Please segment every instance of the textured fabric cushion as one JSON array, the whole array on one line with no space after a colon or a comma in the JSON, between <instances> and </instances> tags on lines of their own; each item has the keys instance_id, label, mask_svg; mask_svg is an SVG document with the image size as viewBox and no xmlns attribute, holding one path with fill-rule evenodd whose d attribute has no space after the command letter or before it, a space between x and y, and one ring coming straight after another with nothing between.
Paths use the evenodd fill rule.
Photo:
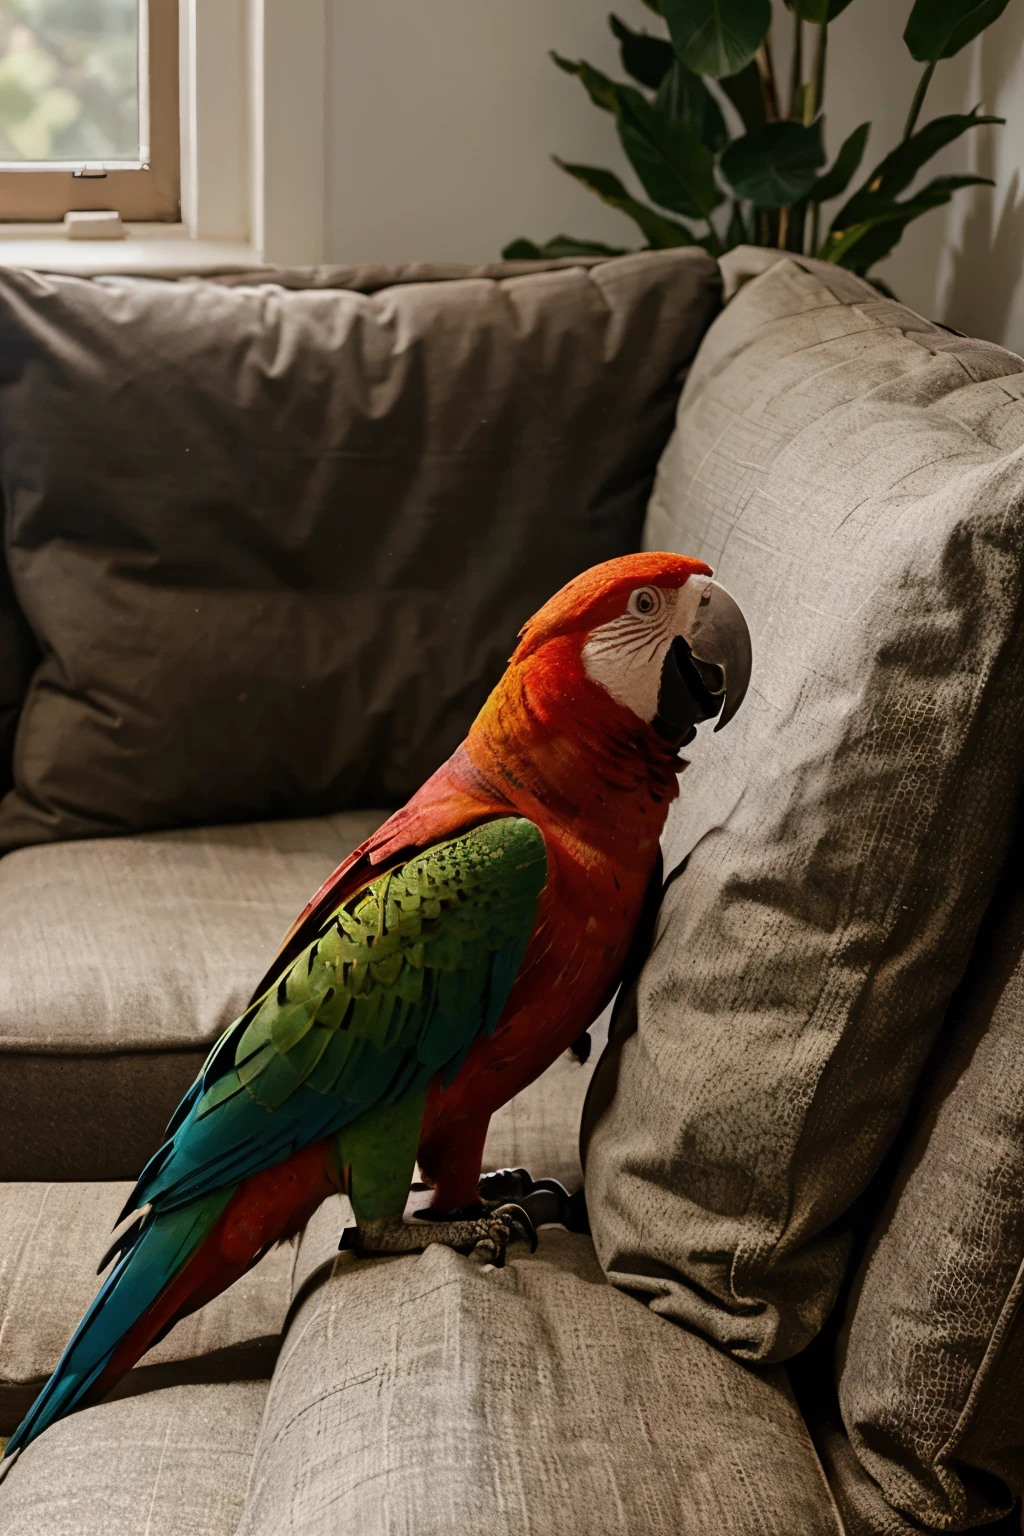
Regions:
<instances>
[{"instance_id":1,"label":"textured fabric cushion","mask_svg":"<svg viewBox=\"0 0 1024 1536\"><path fill-rule=\"evenodd\" d=\"M331 870L384 818L385 812L365 811L302 821L188 830L23 849L0 860L0 930L5 981L0 998L0 1179L133 1179L159 1142L170 1113L201 1064L212 1041L240 1012L292 921Z\"/></svg>"},{"instance_id":2,"label":"textured fabric cushion","mask_svg":"<svg viewBox=\"0 0 1024 1536\"><path fill-rule=\"evenodd\" d=\"M239 1536L331 1536L341 1528L365 1535L401 1531L413 1536L448 1536L459 1531L557 1536L663 1536L837 1536L841 1530L811 1444L781 1373L756 1375L690 1333L670 1325L605 1283L588 1239L545 1227L535 1257L514 1257L503 1270L481 1269L464 1257L436 1248L418 1257L371 1261L341 1255L330 1278L307 1295L293 1317L272 1382Z\"/></svg>"},{"instance_id":3,"label":"textured fabric cushion","mask_svg":"<svg viewBox=\"0 0 1024 1536\"><path fill-rule=\"evenodd\" d=\"M836 1413L820 1421L810 1420L812 1436L843 1522L845 1536L934 1536L936 1527L930 1523L924 1524L896 1510L886 1499L879 1487L868 1474L850 1445ZM984 1531L984 1536L1021 1536L1021 1517L1019 1505L1002 1518L975 1528ZM954 1529L943 1525L942 1530Z\"/></svg>"},{"instance_id":4,"label":"textured fabric cushion","mask_svg":"<svg viewBox=\"0 0 1024 1536\"><path fill-rule=\"evenodd\" d=\"M0 795L5 794L12 786L12 757L17 721L32 671L39 658L32 636L17 604L0 545Z\"/></svg>"},{"instance_id":5,"label":"textured fabric cushion","mask_svg":"<svg viewBox=\"0 0 1024 1536\"><path fill-rule=\"evenodd\" d=\"M0 805L0 847L165 826L327 812L406 799L459 742L512 651L520 624L579 569L636 547L657 458L669 434L682 375L718 303L718 265L695 248L511 276L402 282L369 295L308 280L307 288L0 273L0 447L10 568L18 599L46 650L18 722L13 790Z\"/></svg>"},{"instance_id":6,"label":"textured fabric cushion","mask_svg":"<svg viewBox=\"0 0 1024 1536\"><path fill-rule=\"evenodd\" d=\"M929 1066L914 1127L891 1197L881 1214L855 1283L840 1351L839 1400L854 1451L892 1505L927 1526L959 1531L1007 1510L1024 1487L1024 1317L1020 1314L1024 1290L1024 846L1018 844L985 932L945 1023L939 1049Z\"/></svg>"},{"instance_id":7,"label":"textured fabric cushion","mask_svg":"<svg viewBox=\"0 0 1024 1536\"><path fill-rule=\"evenodd\" d=\"M32 1184L0 1184L0 1436L11 1433L56 1365L67 1342L98 1289L97 1265L110 1244L112 1228L132 1186L126 1183ZM120 1384L115 1395L126 1396L170 1384L269 1377L291 1295L295 1244L274 1247L259 1265L215 1300L177 1325Z\"/></svg>"},{"instance_id":8,"label":"textured fabric cushion","mask_svg":"<svg viewBox=\"0 0 1024 1536\"><path fill-rule=\"evenodd\" d=\"M105 1403L57 1423L22 1453L0 1485L0 1529L4 1536L233 1536L242 1509L251 1456L267 1392L266 1382L239 1382L228 1384L172 1387L127 1400Z\"/></svg>"},{"instance_id":9,"label":"textured fabric cushion","mask_svg":"<svg viewBox=\"0 0 1024 1536\"><path fill-rule=\"evenodd\" d=\"M850 1249L842 1218L890 1144L967 956L1004 856L1021 772L1020 722L1024 703L1024 363L1007 352L940 332L833 267L782 260L740 290L710 331L692 370L650 507L645 542L706 559L742 604L752 629L755 665L748 699L732 725L697 742L667 834L668 868L690 852L685 871L669 886L629 1030L629 1009L594 1083L605 1085L588 1120L587 1192L597 1248L609 1275L749 1360L785 1359L813 1337L833 1303Z\"/></svg>"}]
</instances>

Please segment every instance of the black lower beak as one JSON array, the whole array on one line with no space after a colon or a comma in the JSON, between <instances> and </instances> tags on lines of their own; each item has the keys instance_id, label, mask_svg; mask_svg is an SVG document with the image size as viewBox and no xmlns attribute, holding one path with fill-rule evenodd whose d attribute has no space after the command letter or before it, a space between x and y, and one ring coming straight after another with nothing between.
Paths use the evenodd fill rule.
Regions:
<instances>
[{"instance_id":1,"label":"black lower beak","mask_svg":"<svg viewBox=\"0 0 1024 1536\"><path fill-rule=\"evenodd\" d=\"M658 697L658 711L654 723L655 729L667 740L678 746L687 745L693 738L698 724L717 715L723 706L724 690L721 686L713 693L707 681L720 685L721 680L713 675L706 680L702 672L717 673L719 669L705 665L701 667L694 660L689 646L681 636L676 636L665 657Z\"/></svg>"}]
</instances>

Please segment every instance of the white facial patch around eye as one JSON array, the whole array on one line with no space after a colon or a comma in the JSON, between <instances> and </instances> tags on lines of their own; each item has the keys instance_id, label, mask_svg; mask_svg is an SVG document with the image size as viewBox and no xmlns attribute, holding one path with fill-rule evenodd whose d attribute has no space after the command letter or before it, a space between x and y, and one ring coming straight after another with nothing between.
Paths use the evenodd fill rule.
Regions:
<instances>
[{"instance_id":1,"label":"white facial patch around eye","mask_svg":"<svg viewBox=\"0 0 1024 1536\"><path fill-rule=\"evenodd\" d=\"M592 631L582 650L583 669L589 678L603 686L610 695L647 723L653 723L658 711L658 698L665 655L679 628L679 608L688 583L681 589L655 588L661 600L656 612L648 614L628 611ZM690 602L682 605L689 611L699 600L699 593L692 593Z\"/></svg>"}]
</instances>

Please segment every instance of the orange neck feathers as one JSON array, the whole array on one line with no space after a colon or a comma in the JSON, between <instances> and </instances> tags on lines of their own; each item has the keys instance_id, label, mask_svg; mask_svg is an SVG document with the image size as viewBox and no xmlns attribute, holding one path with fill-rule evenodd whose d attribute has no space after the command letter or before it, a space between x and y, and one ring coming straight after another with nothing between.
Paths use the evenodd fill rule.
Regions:
<instances>
[{"instance_id":1,"label":"orange neck feathers","mask_svg":"<svg viewBox=\"0 0 1024 1536\"><path fill-rule=\"evenodd\" d=\"M678 793L677 775L684 765L673 747L584 674L579 636L565 635L548 642L540 651L514 658L472 726L463 748L477 790L489 791L548 830L560 830L606 852L618 851L642 829L658 838L670 803Z\"/></svg>"}]
</instances>

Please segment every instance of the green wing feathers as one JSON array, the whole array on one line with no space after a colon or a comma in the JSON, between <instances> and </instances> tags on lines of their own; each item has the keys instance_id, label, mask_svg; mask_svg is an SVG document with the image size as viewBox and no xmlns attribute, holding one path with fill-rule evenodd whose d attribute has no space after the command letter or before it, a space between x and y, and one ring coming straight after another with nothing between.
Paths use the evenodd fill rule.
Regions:
<instances>
[{"instance_id":1,"label":"green wing feathers","mask_svg":"<svg viewBox=\"0 0 1024 1536\"><path fill-rule=\"evenodd\" d=\"M467 1049L479 1032L493 1032L536 922L538 900L547 875L543 836L530 820L512 817L485 823L465 835L430 848L383 876L332 914L308 946L219 1043L215 1055L233 1040L233 1067L209 1085L195 1109L200 1120L242 1089L262 1108L274 1110L303 1083L321 1093L345 1093L349 1079L373 1072L373 1064L401 1053L413 1065L436 1071Z\"/></svg>"},{"instance_id":2,"label":"green wing feathers","mask_svg":"<svg viewBox=\"0 0 1024 1536\"><path fill-rule=\"evenodd\" d=\"M115 1247L120 1257L11 1445L17 1449L56 1419L81 1406L126 1337L144 1318L208 1237L239 1182L346 1128L370 1138L361 1171L363 1211L402 1209L425 1095L437 1072L450 1082L480 1032L494 1031L533 933L547 869L544 839L530 820L512 817L489 822L410 858L337 908L301 954L222 1036L168 1128L168 1138L146 1167L121 1216L140 1214Z\"/></svg>"}]
</instances>

